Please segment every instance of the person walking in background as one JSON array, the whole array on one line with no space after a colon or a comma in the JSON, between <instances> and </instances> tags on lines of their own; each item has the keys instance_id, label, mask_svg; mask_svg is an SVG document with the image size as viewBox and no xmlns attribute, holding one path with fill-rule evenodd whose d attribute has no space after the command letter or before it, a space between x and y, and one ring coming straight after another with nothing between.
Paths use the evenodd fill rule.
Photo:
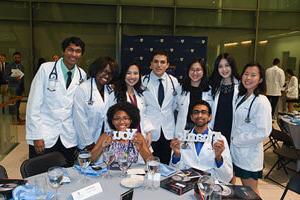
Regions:
<instances>
[{"instance_id":1,"label":"person walking in background","mask_svg":"<svg viewBox=\"0 0 300 200\"><path fill-rule=\"evenodd\" d=\"M287 84L285 90L286 95L287 99L288 107L288 112L290 112L294 111L294 103L297 102L298 98L299 98L298 93L299 88L298 84L298 80L291 69L287 69L286 71L287 79Z\"/></svg>"},{"instance_id":2,"label":"person walking in background","mask_svg":"<svg viewBox=\"0 0 300 200\"><path fill-rule=\"evenodd\" d=\"M210 77L211 94L213 98L212 109L212 119L210 123L210 127L212 130L221 132L225 136L230 146L230 138L232 127L232 123L234 106L237 96L238 92L239 76L237 72L237 67L234 58L227 53L218 55L214 64L214 69Z\"/></svg>"},{"instance_id":3,"label":"person walking in background","mask_svg":"<svg viewBox=\"0 0 300 200\"><path fill-rule=\"evenodd\" d=\"M24 74L23 76L21 75L14 76L13 70L20 70L23 74L24 72L24 67L22 63L21 62L22 56L20 52L15 52L13 55L13 62L9 64L8 68L9 72L9 77L8 86L10 91L11 89L11 93L18 97L19 97L23 96L24 90ZM20 99L16 101L16 118L18 122L25 122L23 121L25 120L20 118L20 114L19 110L21 101Z\"/></svg>"},{"instance_id":4,"label":"person walking in background","mask_svg":"<svg viewBox=\"0 0 300 200\"><path fill-rule=\"evenodd\" d=\"M250 63L245 66L242 73L242 80L239 86L238 98L234 107L235 111L234 113L231 137L231 144L230 149L233 163L234 175L232 182L235 183L235 177L240 177L243 185L250 186L259 195L258 186L258 179L262 177L264 156L263 145L264 140L270 135L272 128L271 105L267 98L263 95L265 92L265 82L264 71L260 64L256 63Z\"/></svg>"},{"instance_id":5,"label":"person walking in background","mask_svg":"<svg viewBox=\"0 0 300 200\"><path fill-rule=\"evenodd\" d=\"M282 95L282 91L284 90L285 79L285 75L283 70L280 68L279 63L280 65L280 60L277 58L276 57L273 61L273 66L267 69L265 74L266 76L266 94L271 104L272 108L272 116L274 120L275 118L275 116L274 116L278 102L279 97Z\"/></svg>"}]
</instances>

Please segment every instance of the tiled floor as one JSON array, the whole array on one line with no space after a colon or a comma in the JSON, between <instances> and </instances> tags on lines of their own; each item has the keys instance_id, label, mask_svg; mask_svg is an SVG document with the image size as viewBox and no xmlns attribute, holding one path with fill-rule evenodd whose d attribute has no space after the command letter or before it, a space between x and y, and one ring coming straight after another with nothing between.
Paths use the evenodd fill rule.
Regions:
<instances>
[{"instance_id":1,"label":"tiled floor","mask_svg":"<svg viewBox=\"0 0 300 200\"><path fill-rule=\"evenodd\" d=\"M21 177L19 169L21 164L28 156L28 147L25 141L25 133L24 126L17 126L17 130L19 142L20 142L18 146L7 155L0 163L2 165L7 169L10 178L19 178ZM259 188L262 199L267 200L279 200L283 192L283 188L269 181L263 179L259 181ZM268 171L269 167L274 163L276 159L275 155L273 155L272 150L268 150L265 155L265 164L266 169L264 171L264 175ZM281 171L276 171L276 170L272 173L272 177L274 177L282 183L286 184L288 177ZM300 195L289 191L285 199L288 200L300 200Z\"/></svg>"}]
</instances>

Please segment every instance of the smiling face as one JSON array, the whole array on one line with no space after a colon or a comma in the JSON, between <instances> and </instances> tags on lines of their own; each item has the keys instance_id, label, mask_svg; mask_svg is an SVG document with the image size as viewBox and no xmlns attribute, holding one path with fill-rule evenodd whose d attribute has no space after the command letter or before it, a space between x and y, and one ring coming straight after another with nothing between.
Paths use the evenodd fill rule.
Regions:
<instances>
[{"instance_id":1,"label":"smiling face","mask_svg":"<svg viewBox=\"0 0 300 200\"><path fill-rule=\"evenodd\" d=\"M150 70L151 69L152 69L155 75L159 77L162 77L165 72L169 66L169 64L166 56L164 55L162 55L158 54L154 56L151 62Z\"/></svg>"},{"instance_id":2,"label":"smiling face","mask_svg":"<svg viewBox=\"0 0 300 200\"><path fill-rule=\"evenodd\" d=\"M125 131L130 127L131 123L131 119L128 114L124 111L120 110L121 111L117 111L114 115L112 119L112 123L117 131Z\"/></svg>"},{"instance_id":3,"label":"smiling face","mask_svg":"<svg viewBox=\"0 0 300 200\"><path fill-rule=\"evenodd\" d=\"M227 60L223 58L224 59L221 59L219 64L218 67L218 71L220 75L223 79L227 79L225 80L231 79L232 70L230 65Z\"/></svg>"},{"instance_id":4,"label":"smiling face","mask_svg":"<svg viewBox=\"0 0 300 200\"><path fill-rule=\"evenodd\" d=\"M104 85L109 83L112 79L113 73L112 75L112 70L110 66L111 65L107 65L103 70L99 71L96 75L96 79L97 83L103 86Z\"/></svg>"},{"instance_id":5,"label":"smiling face","mask_svg":"<svg viewBox=\"0 0 300 200\"><path fill-rule=\"evenodd\" d=\"M254 91L262 81L261 76L260 78L259 68L256 66L249 66L251 67L247 67L247 68L244 72L242 76L242 83L243 85L246 89L248 94L252 94Z\"/></svg>"},{"instance_id":6,"label":"smiling face","mask_svg":"<svg viewBox=\"0 0 300 200\"><path fill-rule=\"evenodd\" d=\"M198 62L194 63L193 63L190 68L189 71L189 76L192 82L197 82L201 81L201 79L203 76L203 69L200 63Z\"/></svg>"},{"instance_id":7,"label":"smiling face","mask_svg":"<svg viewBox=\"0 0 300 200\"><path fill-rule=\"evenodd\" d=\"M64 60L63 61L66 66L70 69L72 69L73 68L75 64L77 64L79 60L82 55L82 50L80 46L76 46L76 45L72 43L64 50L63 55Z\"/></svg>"},{"instance_id":8,"label":"smiling face","mask_svg":"<svg viewBox=\"0 0 300 200\"><path fill-rule=\"evenodd\" d=\"M194 106L192 112L190 116L192 121L193 121L196 127L203 127L207 125L211 119L211 114L210 116L209 111L207 107L207 106L199 104L199 105Z\"/></svg>"},{"instance_id":9,"label":"smiling face","mask_svg":"<svg viewBox=\"0 0 300 200\"><path fill-rule=\"evenodd\" d=\"M138 66L135 65L131 65L128 69L126 73L125 79L125 83L126 81L127 86L132 87L136 84L138 83L140 76L139 70Z\"/></svg>"}]
</instances>

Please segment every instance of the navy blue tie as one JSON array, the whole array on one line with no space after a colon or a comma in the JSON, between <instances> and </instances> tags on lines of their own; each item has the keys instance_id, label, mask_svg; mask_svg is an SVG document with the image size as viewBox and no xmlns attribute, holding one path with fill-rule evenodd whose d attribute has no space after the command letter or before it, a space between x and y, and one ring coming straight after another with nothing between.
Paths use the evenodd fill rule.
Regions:
<instances>
[{"instance_id":1,"label":"navy blue tie","mask_svg":"<svg viewBox=\"0 0 300 200\"><path fill-rule=\"evenodd\" d=\"M67 74L68 75L66 85L67 90L71 82L72 78L72 72L70 71L68 71Z\"/></svg>"},{"instance_id":2,"label":"navy blue tie","mask_svg":"<svg viewBox=\"0 0 300 200\"><path fill-rule=\"evenodd\" d=\"M158 93L158 101L160 106L162 106L162 105L164 98L164 88L162 83L162 79L158 79L160 83L159 82Z\"/></svg>"}]
</instances>

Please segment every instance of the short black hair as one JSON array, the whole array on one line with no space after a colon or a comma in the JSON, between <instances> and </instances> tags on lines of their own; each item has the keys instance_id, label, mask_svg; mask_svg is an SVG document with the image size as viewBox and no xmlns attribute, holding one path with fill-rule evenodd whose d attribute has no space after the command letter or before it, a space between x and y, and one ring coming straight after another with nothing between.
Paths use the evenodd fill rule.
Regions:
<instances>
[{"instance_id":1,"label":"short black hair","mask_svg":"<svg viewBox=\"0 0 300 200\"><path fill-rule=\"evenodd\" d=\"M212 110L210 105L207 101L203 100L196 100L192 105L190 108L189 114L190 112L191 114L195 106L199 105L203 105L207 107L208 108L208 112L210 116L212 114Z\"/></svg>"},{"instance_id":2,"label":"short black hair","mask_svg":"<svg viewBox=\"0 0 300 200\"><path fill-rule=\"evenodd\" d=\"M246 64L244 68L243 69L241 76L242 78L247 68L252 67L257 67L259 71L260 78L262 81L258 84L257 88L255 88L254 92L253 92L255 96L258 96L260 94L264 94L266 90L266 89L265 71L262 66L257 62L258 63L250 63ZM238 95L241 96L245 95L247 93L247 89L244 86L241 80L239 86L239 91Z\"/></svg>"},{"instance_id":3,"label":"short black hair","mask_svg":"<svg viewBox=\"0 0 300 200\"><path fill-rule=\"evenodd\" d=\"M169 63L169 56L167 52L162 50L159 50L155 51L152 55L151 63L152 61L154 57L154 56L159 55L167 56L166 57L167 59L167 63Z\"/></svg>"},{"instance_id":4,"label":"short black hair","mask_svg":"<svg viewBox=\"0 0 300 200\"><path fill-rule=\"evenodd\" d=\"M114 115L119 111L123 111L126 113L127 113L131 120L130 128L136 128L140 122L140 113L139 109L135 106L127 102L121 102L116 104L115 104L108 109L107 114L107 120L109 125L111 129L116 130L116 129L112 122Z\"/></svg>"},{"instance_id":5,"label":"short black hair","mask_svg":"<svg viewBox=\"0 0 300 200\"><path fill-rule=\"evenodd\" d=\"M103 71L104 69L107 65L111 67L110 68L112 72L112 79L114 80L117 74L118 65L115 59L114 59L110 57L106 56L107 57L99 57L89 66L88 75L90 77L95 78L99 72Z\"/></svg>"},{"instance_id":6,"label":"short black hair","mask_svg":"<svg viewBox=\"0 0 300 200\"><path fill-rule=\"evenodd\" d=\"M62 44L61 44L63 52L65 51L67 47L71 44L75 44L76 46L80 46L82 51L82 55L84 54L85 50L85 44L79 37L71 36L73 37L69 37L63 40Z\"/></svg>"},{"instance_id":7,"label":"short black hair","mask_svg":"<svg viewBox=\"0 0 300 200\"><path fill-rule=\"evenodd\" d=\"M280 63L280 59L278 58L274 58L273 63L271 64L276 65L278 65Z\"/></svg>"},{"instance_id":8,"label":"short black hair","mask_svg":"<svg viewBox=\"0 0 300 200\"><path fill-rule=\"evenodd\" d=\"M22 56L21 55L21 52L17 52L19 51L15 52L14 51L13 56L18 55Z\"/></svg>"}]
</instances>

